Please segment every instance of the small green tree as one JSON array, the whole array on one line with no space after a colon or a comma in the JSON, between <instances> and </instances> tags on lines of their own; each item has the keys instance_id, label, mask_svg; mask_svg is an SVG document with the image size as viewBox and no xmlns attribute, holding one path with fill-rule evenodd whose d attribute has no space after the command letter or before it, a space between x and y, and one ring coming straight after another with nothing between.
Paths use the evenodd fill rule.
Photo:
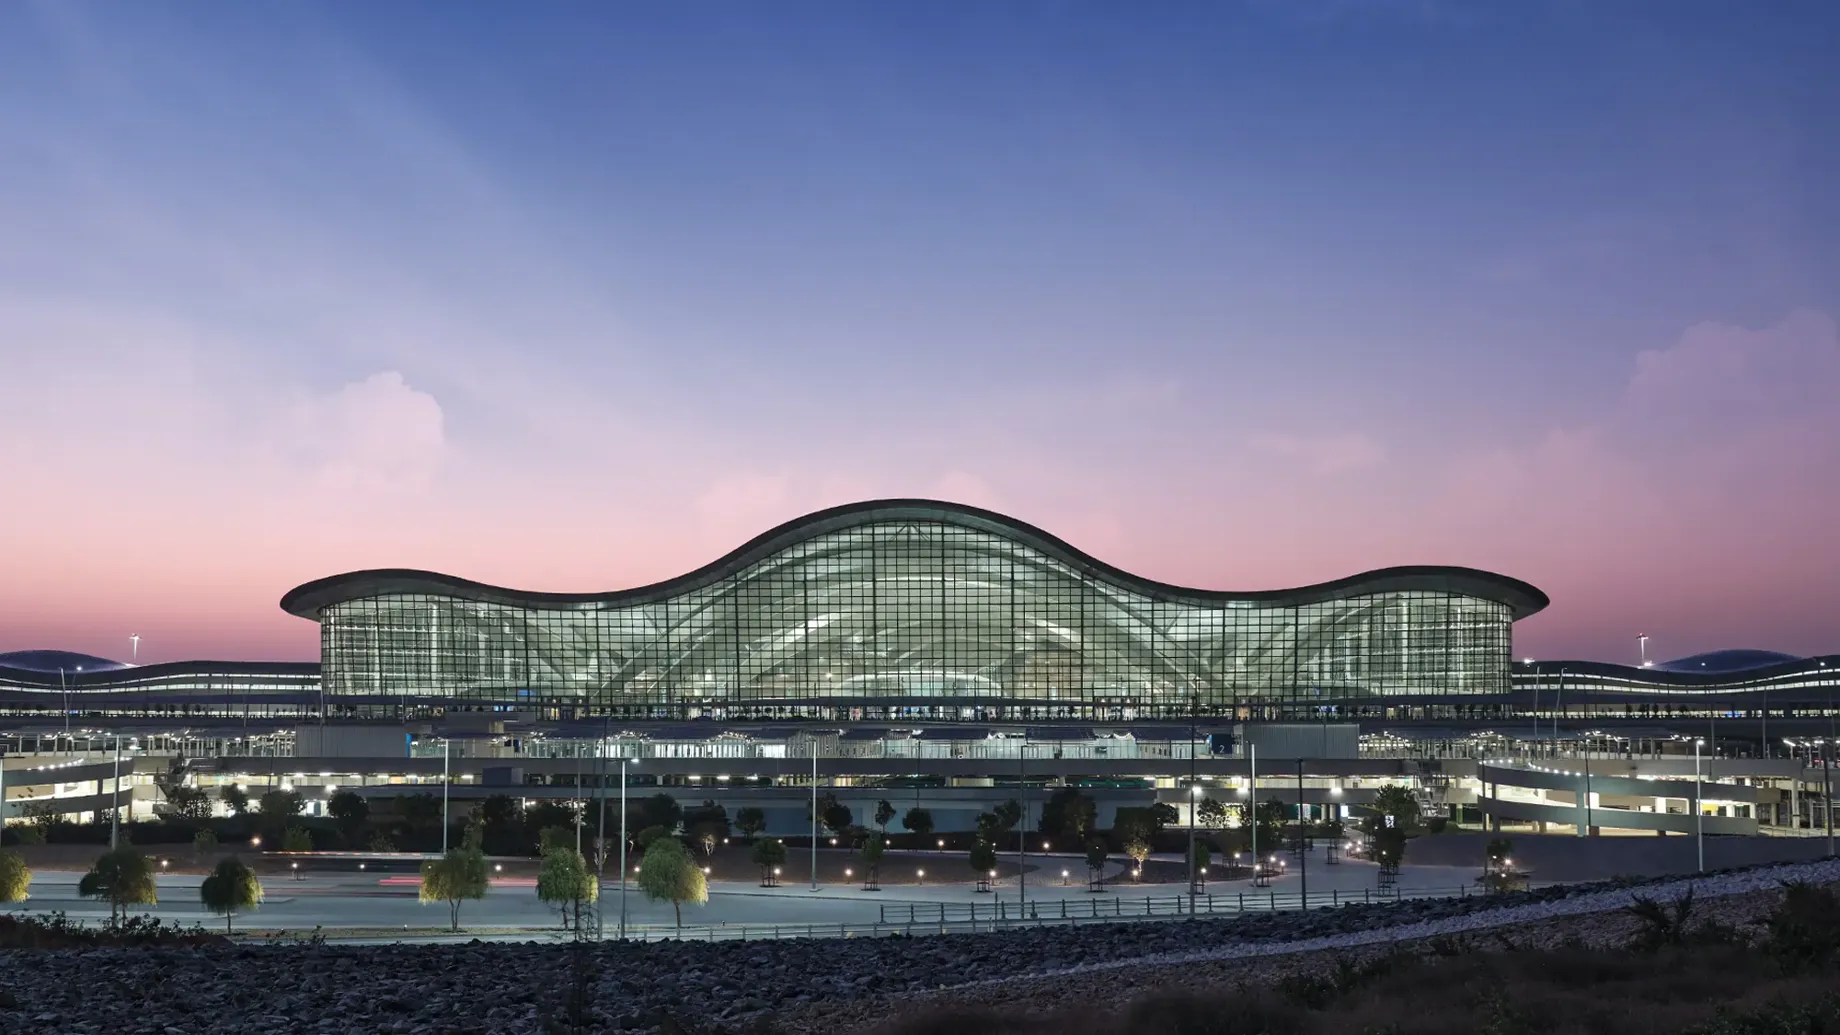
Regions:
<instances>
[{"instance_id":1,"label":"small green tree","mask_svg":"<svg viewBox=\"0 0 1840 1035\"><path fill-rule=\"evenodd\" d=\"M1102 882L1104 869L1108 862L1109 852L1106 844L1099 840L1093 840L1086 847L1085 861L1089 869L1089 881L1096 884Z\"/></svg>"},{"instance_id":2,"label":"small green tree","mask_svg":"<svg viewBox=\"0 0 1840 1035\"><path fill-rule=\"evenodd\" d=\"M285 852L311 852L314 848L313 840L309 831L297 825L288 827L283 835L281 848Z\"/></svg>"},{"instance_id":3,"label":"small green tree","mask_svg":"<svg viewBox=\"0 0 1840 1035\"><path fill-rule=\"evenodd\" d=\"M361 795L349 789L339 789L328 798L327 811L336 824L347 845L356 845L370 812L368 801Z\"/></svg>"},{"instance_id":4,"label":"small green tree","mask_svg":"<svg viewBox=\"0 0 1840 1035\"><path fill-rule=\"evenodd\" d=\"M1258 805L1256 812L1257 851L1268 855L1280 849L1289 807L1275 797Z\"/></svg>"},{"instance_id":5,"label":"small green tree","mask_svg":"<svg viewBox=\"0 0 1840 1035\"><path fill-rule=\"evenodd\" d=\"M763 839L755 843L752 854L752 861L762 869L762 883L771 883L775 868L782 866L787 858L787 852L783 842L777 839Z\"/></svg>"},{"instance_id":6,"label":"small green tree","mask_svg":"<svg viewBox=\"0 0 1840 1035\"><path fill-rule=\"evenodd\" d=\"M483 899L488 887L487 859L478 848L470 845L451 849L441 859L424 862L421 873L420 901L424 903L446 902L450 909L450 929L457 933L460 909L463 901Z\"/></svg>"},{"instance_id":7,"label":"small green tree","mask_svg":"<svg viewBox=\"0 0 1840 1035\"><path fill-rule=\"evenodd\" d=\"M200 820L209 818L211 814L211 804L208 792L201 788L179 785L173 785L164 790L172 815L187 819Z\"/></svg>"},{"instance_id":8,"label":"small green tree","mask_svg":"<svg viewBox=\"0 0 1840 1035\"><path fill-rule=\"evenodd\" d=\"M1410 833L1417 827L1419 818L1419 805L1417 799L1408 788L1397 785L1389 785L1377 791L1371 807L1373 813L1381 817L1389 817L1394 821L1390 825L1406 833Z\"/></svg>"},{"instance_id":9,"label":"small green tree","mask_svg":"<svg viewBox=\"0 0 1840 1035\"><path fill-rule=\"evenodd\" d=\"M1207 839L1198 837L1194 842L1192 851L1191 862L1194 872L1198 879L1205 879L1206 871L1212 860L1212 847Z\"/></svg>"},{"instance_id":10,"label":"small green tree","mask_svg":"<svg viewBox=\"0 0 1840 1035\"><path fill-rule=\"evenodd\" d=\"M10 850L0 850L0 902L14 903L24 901L28 898L32 876L32 872L18 853Z\"/></svg>"},{"instance_id":11,"label":"small green tree","mask_svg":"<svg viewBox=\"0 0 1840 1035\"><path fill-rule=\"evenodd\" d=\"M249 810L249 798L247 793L240 787L234 784L224 784L219 791L219 798L232 814L239 817L246 815Z\"/></svg>"},{"instance_id":12,"label":"small green tree","mask_svg":"<svg viewBox=\"0 0 1840 1035\"><path fill-rule=\"evenodd\" d=\"M997 826L995 833L1002 835L1013 831L1022 820L1024 812L1022 804L1016 799L1012 798L1007 800L994 808L991 813L996 819Z\"/></svg>"},{"instance_id":13,"label":"small green tree","mask_svg":"<svg viewBox=\"0 0 1840 1035\"><path fill-rule=\"evenodd\" d=\"M192 844L195 855L203 856L216 851L219 844L218 838L211 829L201 829L194 836Z\"/></svg>"},{"instance_id":14,"label":"small green tree","mask_svg":"<svg viewBox=\"0 0 1840 1035\"><path fill-rule=\"evenodd\" d=\"M598 882L581 854L572 848L562 847L545 851L538 875L536 891L540 901L559 908L566 923L571 923L576 930L581 930L581 916L583 905L596 902L598 898Z\"/></svg>"},{"instance_id":15,"label":"small green tree","mask_svg":"<svg viewBox=\"0 0 1840 1035\"><path fill-rule=\"evenodd\" d=\"M994 847L988 840L979 837L968 852L968 863L980 881L993 878L997 862L997 855Z\"/></svg>"},{"instance_id":16,"label":"small green tree","mask_svg":"<svg viewBox=\"0 0 1840 1035\"><path fill-rule=\"evenodd\" d=\"M1043 805L1039 825L1040 832L1051 837L1071 839L1077 843L1083 840L1096 827L1097 809L1095 800L1074 787L1062 787L1054 792Z\"/></svg>"},{"instance_id":17,"label":"small green tree","mask_svg":"<svg viewBox=\"0 0 1840 1035\"><path fill-rule=\"evenodd\" d=\"M1150 843L1140 835L1133 835L1126 839L1123 846L1124 853L1134 862L1134 878L1141 879L1140 872L1151 851Z\"/></svg>"},{"instance_id":18,"label":"small green tree","mask_svg":"<svg viewBox=\"0 0 1840 1035\"><path fill-rule=\"evenodd\" d=\"M882 834L886 834L888 824L897 816L897 810L887 799L878 800L873 816L873 821L881 828Z\"/></svg>"},{"instance_id":19,"label":"small green tree","mask_svg":"<svg viewBox=\"0 0 1840 1035\"><path fill-rule=\"evenodd\" d=\"M1384 870L1395 873L1402 864L1406 840L1405 832L1395 827L1378 829L1374 835L1374 852L1375 862Z\"/></svg>"},{"instance_id":20,"label":"small green tree","mask_svg":"<svg viewBox=\"0 0 1840 1035\"><path fill-rule=\"evenodd\" d=\"M842 835L853 823L853 814L851 809L834 800L824 808L820 817L823 825L835 835Z\"/></svg>"},{"instance_id":21,"label":"small green tree","mask_svg":"<svg viewBox=\"0 0 1840 1035\"><path fill-rule=\"evenodd\" d=\"M1201 825L1212 828L1218 828L1226 826L1231 814L1229 808L1224 804L1210 795L1201 799L1197 807L1197 817Z\"/></svg>"},{"instance_id":22,"label":"small green tree","mask_svg":"<svg viewBox=\"0 0 1840 1035\"><path fill-rule=\"evenodd\" d=\"M234 914L257 908L263 899L263 889L256 873L239 859L232 857L220 860L213 871L200 885L200 900L206 909L225 918L227 935L232 929L232 918Z\"/></svg>"},{"instance_id":23,"label":"small green tree","mask_svg":"<svg viewBox=\"0 0 1840 1035\"><path fill-rule=\"evenodd\" d=\"M704 873L681 842L671 837L659 837L648 846L642 859L639 880L640 890L652 901L669 901L673 905L678 929L682 927L681 906L684 902L703 903L707 901L707 885Z\"/></svg>"},{"instance_id":24,"label":"small green tree","mask_svg":"<svg viewBox=\"0 0 1840 1035\"><path fill-rule=\"evenodd\" d=\"M545 856L554 850L561 848L573 849L575 834L573 828L556 825L544 827L539 833L539 854Z\"/></svg>"},{"instance_id":25,"label":"small green tree","mask_svg":"<svg viewBox=\"0 0 1840 1035\"><path fill-rule=\"evenodd\" d=\"M861 845L860 852L865 869L865 880L867 884L878 884L879 867L885 854L886 841L884 834L873 832L865 836Z\"/></svg>"},{"instance_id":26,"label":"small green tree","mask_svg":"<svg viewBox=\"0 0 1840 1035\"><path fill-rule=\"evenodd\" d=\"M405 822L415 830L437 829L444 824L443 805L440 797L427 791L400 798L398 807Z\"/></svg>"},{"instance_id":27,"label":"small green tree","mask_svg":"<svg viewBox=\"0 0 1840 1035\"><path fill-rule=\"evenodd\" d=\"M121 848L103 854L79 882L78 892L81 897L101 899L109 903L111 910L110 926L117 926L128 905L157 904L157 892L152 865L146 856L130 848Z\"/></svg>"},{"instance_id":28,"label":"small green tree","mask_svg":"<svg viewBox=\"0 0 1840 1035\"><path fill-rule=\"evenodd\" d=\"M930 811L917 807L909 809L904 815L902 821L903 827L919 838L924 838L930 835L934 828L934 821Z\"/></svg>"},{"instance_id":29,"label":"small green tree","mask_svg":"<svg viewBox=\"0 0 1840 1035\"><path fill-rule=\"evenodd\" d=\"M304 811L304 798L296 791L275 789L262 793L258 803L258 813L262 819L274 822L283 822L298 816Z\"/></svg>"},{"instance_id":30,"label":"small green tree","mask_svg":"<svg viewBox=\"0 0 1840 1035\"><path fill-rule=\"evenodd\" d=\"M683 820L683 809L671 795L660 792L644 800L639 807L639 825L642 829L655 826L664 828L668 832L674 832Z\"/></svg>"},{"instance_id":31,"label":"small green tree","mask_svg":"<svg viewBox=\"0 0 1840 1035\"><path fill-rule=\"evenodd\" d=\"M766 822L764 812L760 807L749 806L738 809L735 819L735 825L744 838L753 839L765 830Z\"/></svg>"}]
</instances>

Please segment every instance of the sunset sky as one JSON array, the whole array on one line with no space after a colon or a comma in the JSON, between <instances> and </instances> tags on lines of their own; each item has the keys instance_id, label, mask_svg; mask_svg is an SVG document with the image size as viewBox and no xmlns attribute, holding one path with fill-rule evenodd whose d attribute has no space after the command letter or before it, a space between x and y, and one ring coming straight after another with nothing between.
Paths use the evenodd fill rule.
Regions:
<instances>
[{"instance_id":1,"label":"sunset sky","mask_svg":"<svg viewBox=\"0 0 1840 1035\"><path fill-rule=\"evenodd\" d=\"M617 589L682 573L791 516L860 498L925 495L1012 513L1128 570L1193 587L1263 590L1410 562L1481 566L1540 585L1554 606L1517 627L1517 654L1632 661L1641 632L1659 658L1724 647L1840 652L1840 4L1798 3L1212 0L1202 3L119 3L0 3L0 649L59 648L141 660L317 657L317 627L276 607L294 584L350 568L422 567L526 589Z\"/></svg>"}]
</instances>

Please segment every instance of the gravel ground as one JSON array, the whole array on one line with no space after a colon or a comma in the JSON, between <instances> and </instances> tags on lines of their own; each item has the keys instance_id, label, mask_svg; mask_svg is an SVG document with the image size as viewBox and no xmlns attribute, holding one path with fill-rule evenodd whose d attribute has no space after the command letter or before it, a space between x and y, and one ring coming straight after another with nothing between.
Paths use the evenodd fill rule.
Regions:
<instances>
[{"instance_id":1,"label":"gravel ground","mask_svg":"<svg viewBox=\"0 0 1840 1035\"><path fill-rule=\"evenodd\" d=\"M741 1027L761 1018L793 1031L845 1032L923 1005L943 1002L1040 1007L1121 1000L1181 973L1182 980L1252 980L1320 962L1321 952L1377 951L1392 943L1515 927L1514 939L1531 943L1573 935L1614 941L1625 929L1617 910L1631 901L1631 890L1585 886L1484 899L1428 900L1291 913L1018 930L972 935L704 943L607 944L586 949L595 1031L657 1029L668 1016L691 1029ZM568 996L572 949L551 944L474 944L451 946L324 946L248 945L201 949L12 950L0 953L0 1031L152 1035L258 1032L535 1033ZM1668 898L1692 886L1701 898L1722 898L1697 915L1765 910L1771 891L1788 878L1840 882L1840 863L1826 861L1649 884L1643 893Z\"/></svg>"}]
</instances>

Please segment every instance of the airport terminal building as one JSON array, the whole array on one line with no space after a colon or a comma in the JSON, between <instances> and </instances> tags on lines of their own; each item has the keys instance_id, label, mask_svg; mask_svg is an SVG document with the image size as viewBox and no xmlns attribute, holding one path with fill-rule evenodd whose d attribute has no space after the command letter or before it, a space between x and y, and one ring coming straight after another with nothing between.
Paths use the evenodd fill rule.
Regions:
<instances>
[{"instance_id":1,"label":"airport terminal building","mask_svg":"<svg viewBox=\"0 0 1840 1035\"><path fill-rule=\"evenodd\" d=\"M602 780L607 759L640 759L648 782L790 805L814 779L844 795L907 790L973 817L995 788L1073 783L1131 801L1200 784L1249 795L1254 756L1297 768L1295 795L1305 808L1331 810L1357 804L1387 782L1410 782L1434 809L1478 804L1493 817L1557 824L1597 799L1534 773L1551 759L1582 757L1667 768L1709 736L1708 765L1758 771L1730 806L1733 819L1768 824L1822 796L1799 784L1787 798L1761 790L1799 777L1776 763L1800 753L1809 765L1830 757L1837 660L1730 653L1648 668L1513 658L1511 625L1549 603L1537 588L1504 575L1457 567L1394 567L1299 589L1234 593L1166 585L1115 568L1028 524L988 511L935 501L891 499L833 508L780 525L702 568L651 586L600 594L525 593L426 571L378 570L331 576L288 591L281 607L321 626L320 663L179 663L136 667L46 651L0 657L0 748L9 754L7 806L32 793L78 811L117 800L83 778L126 742L134 808L157 805L145 775L176 757L196 760L201 780L268 780L323 787L356 781L387 797L441 778L468 792L570 797ZM49 794L22 782L21 770L60 773ZM1671 815L1670 796L1647 794L1645 809Z\"/></svg>"}]
</instances>

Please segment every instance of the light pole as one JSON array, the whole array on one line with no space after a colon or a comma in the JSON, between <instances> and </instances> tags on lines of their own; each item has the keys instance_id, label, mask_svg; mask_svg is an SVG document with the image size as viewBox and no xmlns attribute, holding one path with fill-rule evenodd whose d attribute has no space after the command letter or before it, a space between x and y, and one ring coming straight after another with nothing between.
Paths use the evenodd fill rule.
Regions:
<instances>
[{"instance_id":1,"label":"light pole","mask_svg":"<svg viewBox=\"0 0 1840 1035\"><path fill-rule=\"evenodd\" d=\"M1196 826L1196 817L1202 788L1197 784L1191 783L1188 806L1189 816L1188 846L1190 889L1191 899L1197 894Z\"/></svg>"},{"instance_id":2,"label":"light pole","mask_svg":"<svg viewBox=\"0 0 1840 1035\"><path fill-rule=\"evenodd\" d=\"M67 739L70 735L70 701L68 684L65 667L59 666L60 686L62 692L64 708L64 732ZM83 667L79 665L74 668L75 673L80 676Z\"/></svg>"},{"instance_id":3,"label":"light pole","mask_svg":"<svg viewBox=\"0 0 1840 1035\"><path fill-rule=\"evenodd\" d=\"M627 903L627 811L627 767L629 763L637 765L637 759L629 759L623 756L620 760L620 818L619 835L621 839L620 854L620 910L618 934L623 941L626 937ZM597 937L601 933L597 928Z\"/></svg>"},{"instance_id":4,"label":"light pole","mask_svg":"<svg viewBox=\"0 0 1840 1035\"><path fill-rule=\"evenodd\" d=\"M114 778L111 799L111 822L110 845L112 851L118 848L119 842L120 797L121 783L120 767L121 763L121 737L118 731L115 736Z\"/></svg>"},{"instance_id":5,"label":"light pole","mask_svg":"<svg viewBox=\"0 0 1840 1035\"><path fill-rule=\"evenodd\" d=\"M141 637L139 634L131 634L129 638L132 646L131 663L137 665L138 663L138 642Z\"/></svg>"},{"instance_id":6,"label":"light pole","mask_svg":"<svg viewBox=\"0 0 1840 1035\"><path fill-rule=\"evenodd\" d=\"M1298 810L1298 819L1300 878L1300 911L1307 911L1307 856L1309 845L1305 827L1303 774L1304 770L1304 762L1301 758L1297 760Z\"/></svg>"},{"instance_id":7,"label":"light pole","mask_svg":"<svg viewBox=\"0 0 1840 1035\"><path fill-rule=\"evenodd\" d=\"M1026 871L1028 802L1029 798L1026 778L1026 754L1028 731L1025 725L1022 738L1018 743L1019 775L1019 795L1023 808L1022 815L1018 823L1019 850L1018 895L1019 909L1026 909Z\"/></svg>"},{"instance_id":8,"label":"light pole","mask_svg":"<svg viewBox=\"0 0 1840 1035\"><path fill-rule=\"evenodd\" d=\"M1701 759L1700 748L1703 741L1697 737L1694 742L1695 782L1695 794L1694 801L1698 871L1704 874L1703 807L1702 794L1703 782L1701 772Z\"/></svg>"},{"instance_id":9,"label":"light pole","mask_svg":"<svg viewBox=\"0 0 1840 1035\"><path fill-rule=\"evenodd\" d=\"M1530 755L1535 749L1539 733L1539 722L1537 717L1539 696L1539 681L1537 677L1533 682L1533 693L1531 713L1533 738L1527 747ZM1540 674L1533 658L1522 659L1536 677Z\"/></svg>"},{"instance_id":10,"label":"light pole","mask_svg":"<svg viewBox=\"0 0 1840 1035\"><path fill-rule=\"evenodd\" d=\"M450 761L450 739L443 737L443 773L441 822L442 840L442 855L446 855L448 848Z\"/></svg>"},{"instance_id":11,"label":"light pole","mask_svg":"<svg viewBox=\"0 0 1840 1035\"><path fill-rule=\"evenodd\" d=\"M1250 845L1252 858L1253 876L1256 882L1259 875L1258 852L1258 805L1256 793L1256 744L1248 744L1249 758L1249 802L1247 815L1250 822Z\"/></svg>"},{"instance_id":12,"label":"light pole","mask_svg":"<svg viewBox=\"0 0 1840 1035\"><path fill-rule=\"evenodd\" d=\"M810 882L810 890L815 892L819 889L816 877L818 815L817 804L818 768L817 743L815 737L812 742L812 768L811 791Z\"/></svg>"}]
</instances>

